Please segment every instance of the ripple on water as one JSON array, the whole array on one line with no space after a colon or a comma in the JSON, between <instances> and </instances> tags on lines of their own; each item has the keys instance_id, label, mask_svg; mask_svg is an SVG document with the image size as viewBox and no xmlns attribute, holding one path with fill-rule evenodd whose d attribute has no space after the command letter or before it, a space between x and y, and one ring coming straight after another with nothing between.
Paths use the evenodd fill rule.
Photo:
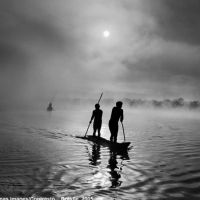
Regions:
<instances>
[{"instance_id":1,"label":"ripple on water","mask_svg":"<svg viewBox=\"0 0 200 200\"><path fill-rule=\"evenodd\" d=\"M200 162L200 137L197 131L199 128L198 122L189 127L190 122L181 121L175 122L162 120L156 117L144 123L138 122L139 118L135 117L134 123L138 130L133 131L132 125L126 129L127 139L132 142L133 148L129 150L128 155L115 155L106 147L99 146L84 140L77 139L73 136L84 134L79 131L81 126L76 129L65 129L54 123L54 128L47 128L40 123L41 128L35 124L28 127L21 122L11 126L7 123L0 123L3 131L0 136L0 194L3 196L41 196L41 195L58 197L65 196L92 196L96 199L121 199L119 200L128 199L200 199L200 172L199 168Z\"/></svg>"}]
</instances>

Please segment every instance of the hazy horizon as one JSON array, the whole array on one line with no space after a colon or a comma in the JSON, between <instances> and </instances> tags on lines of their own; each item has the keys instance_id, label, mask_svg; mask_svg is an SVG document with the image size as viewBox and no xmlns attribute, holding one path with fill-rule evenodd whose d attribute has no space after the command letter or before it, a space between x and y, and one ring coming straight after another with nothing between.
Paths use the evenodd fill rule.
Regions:
<instances>
[{"instance_id":1,"label":"hazy horizon","mask_svg":"<svg viewBox=\"0 0 200 200\"><path fill-rule=\"evenodd\" d=\"M199 66L200 60L199 36L200 28L200 2L196 0L183 0L179 1L165 0L161 1L153 0L120 0L116 1L70 0L65 1L43 0L20 0L16 1L8 0L0 0L0 13L1 17L0 30L0 105L29 104L40 103L49 101L53 98L63 99L81 97L98 99L99 93L104 92L106 98L120 99L125 97L147 99L168 99L182 97L186 99L200 100L200 70ZM110 34L104 35L105 30Z\"/></svg>"}]
</instances>

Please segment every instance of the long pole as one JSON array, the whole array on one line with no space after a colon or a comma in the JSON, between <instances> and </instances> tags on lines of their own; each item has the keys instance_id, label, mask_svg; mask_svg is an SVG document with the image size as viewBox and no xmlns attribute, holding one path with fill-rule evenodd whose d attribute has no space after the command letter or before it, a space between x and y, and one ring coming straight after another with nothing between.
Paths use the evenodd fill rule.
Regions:
<instances>
[{"instance_id":1,"label":"long pole","mask_svg":"<svg viewBox=\"0 0 200 200\"><path fill-rule=\"evenodd\" d=\"M84 137L86 137L88 131L90 126L91 122L89 122L86 132Z\"/></svg>"},{"instance_id":2,"label":"long pole","mask_svg":"<svg viewBox=\"0 0 200 200\"><path fill-rule=\"evenodd\" d=\"M125 135L124 126L122 122L121 121L122 127L124 138L124 143L125 141Z\"/></svg>"},{"instance_id":3,"label":"long pole","mask_svg":"<svg viewBox=\"0 0 200 200\"><path fill-rule=\"evenodd\" d=\"M86 137L87 134L90 126L91 122L89 122L86 132L84 137ZM97 103L99 104L101 99L103 95L103 92L102 92L99 99Z\"/></svg>"},{"instance_id":4,"label":"long pole","mask_svg":"<svg viewBox=\"0 0 200 200\"><path fill-rule=\"evenodd\" d=\"M99 104L101 99L103 95L103 92L102 92L99 99L97 104Z\"/></svg>"}]
</instances>

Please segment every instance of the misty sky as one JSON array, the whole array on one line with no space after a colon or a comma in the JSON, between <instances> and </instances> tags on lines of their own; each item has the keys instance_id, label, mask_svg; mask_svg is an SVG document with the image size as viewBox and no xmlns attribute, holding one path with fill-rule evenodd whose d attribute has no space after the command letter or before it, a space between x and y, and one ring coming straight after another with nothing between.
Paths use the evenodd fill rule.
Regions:
<instances>
[{"instance_id":1,"label":"misty sky","mask_svg":"<svg viewBox=\"0 0 200 200\"><path fill-rule=\"evenodd\" d=\"M187 99L198 99L200 95L199 85L200 81L200 0L55 0L0 0L0 102L19 101L27 101L38 99L64 98L75 96L85 97L96 96L103 91L107 97L121 97L126 96L134 98L170 98L183 97ZM104 38L102 34L104 30L110 31L110 37Z\"/></svg>"}]
</instances>

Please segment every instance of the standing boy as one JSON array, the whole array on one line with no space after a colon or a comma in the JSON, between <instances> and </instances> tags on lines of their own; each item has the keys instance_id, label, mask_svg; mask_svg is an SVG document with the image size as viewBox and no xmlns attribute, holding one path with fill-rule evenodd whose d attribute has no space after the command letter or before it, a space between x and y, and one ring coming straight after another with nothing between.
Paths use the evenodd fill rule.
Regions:
<instances>
[{"instance_id":1,"label":"standing boy","mask_svg":"<svg viewBox=\"0 0 200 200\"><path fill-rule=\"evenodd\" d=\"M115 143L117 142L118 128L118 121L121 120L119 121L123 122L123 113L122 104L124 104L120 101L117 102L115 107L113 107L110 120L109 121L109 127L111 134L110 141Z\"/></svg>"},{"instance_id":2,"label":"standing boy","mask_svg":"<svg viewBox=\"0 0 200 200\"><path fill-rule=\"evenodd\" d=\"M90 122L91 123L94 118L93 128L94 132L93 131L93 136L95 136L97 130L98 132L98 137L100 137L101 133L100 133L102 122L102 118L103 112L100 108L100 105L99 104L95 104L95 110L93 110L92 116Z\"/></svg>"}]
</instances>

